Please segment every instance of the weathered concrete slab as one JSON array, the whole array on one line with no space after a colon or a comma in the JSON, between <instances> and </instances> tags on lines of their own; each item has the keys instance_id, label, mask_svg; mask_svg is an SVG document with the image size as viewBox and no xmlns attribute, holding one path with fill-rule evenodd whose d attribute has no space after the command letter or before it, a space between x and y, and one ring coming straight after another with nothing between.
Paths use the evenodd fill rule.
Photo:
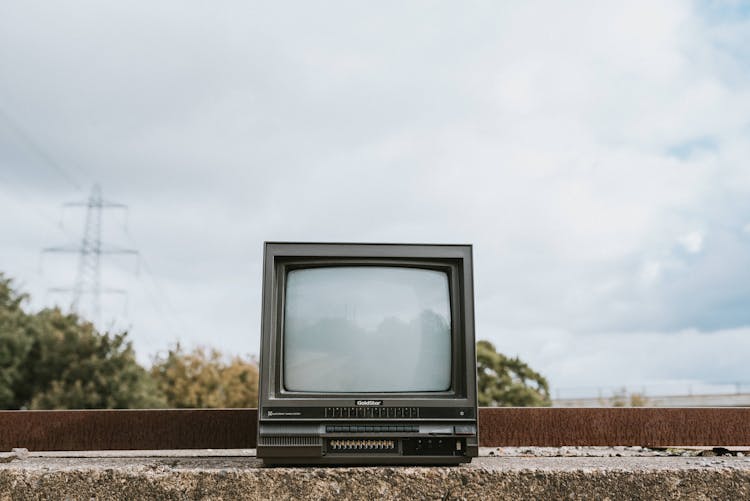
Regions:
<instances>
[{"instance_id":1,"label":"weathered concrete slab","mask_svg":"<svg viewBox=\"0 0 750 501\"><path fill-rule=\"evenodd\" d=\"M76 457L66 457L65 453L0 454L0 499L209 499L501 499L505 498L570 499L750 499L750 458L743 456L684 457L649 455L629 455L626 450L611 449L586 457L554 457L522 456L516 449L511 456L480 457L470 464L457 467L358 467L264 468L249 450L225 451L162 451L139 454L131 451L125 458L112 453L75 453Z\"/></svg>"}]
</instances>

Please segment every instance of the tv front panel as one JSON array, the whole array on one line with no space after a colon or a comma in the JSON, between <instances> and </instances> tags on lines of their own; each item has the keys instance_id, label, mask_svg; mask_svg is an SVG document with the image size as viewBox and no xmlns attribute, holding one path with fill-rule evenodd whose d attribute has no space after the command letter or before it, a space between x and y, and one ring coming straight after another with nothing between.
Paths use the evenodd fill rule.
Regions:
<instances>
[{"instance_id":1,"label":"tv front panel","mask_svg":"<svg viewBox=\"0 0 750 501\"><path fill-rule=\"evenodd\" d=\"M264 261L258 438L258 457L271 464L455 464L469 461L477 452L476 364L474 342L471 246L462 245L334 244L266 243Z\"/></svg>"}]
</instances>

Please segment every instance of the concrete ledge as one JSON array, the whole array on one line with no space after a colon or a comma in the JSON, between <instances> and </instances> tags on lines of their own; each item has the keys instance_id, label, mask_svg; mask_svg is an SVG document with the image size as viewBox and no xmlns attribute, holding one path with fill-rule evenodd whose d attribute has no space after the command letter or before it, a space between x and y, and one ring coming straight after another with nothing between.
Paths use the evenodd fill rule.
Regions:
<instances>
[{"instance_id":1,"label":"concrete ledge","mask_svg":"<svg viewBox=\"0 0 750 501\"><path fill-rule=\"evenodd\" d=\"M326 468L264 468L250 450L240 451L187 451L155 453L72 453L5 454L0 457L0 499L185 499L491 499L514 498L559 499L750 499L750 458L737 456L689 457L677 456L629 455L627 451L597 454L589 457L548 457L512 455L484 456L460 467L348 467Z\"/></svg>"}]
</instances>

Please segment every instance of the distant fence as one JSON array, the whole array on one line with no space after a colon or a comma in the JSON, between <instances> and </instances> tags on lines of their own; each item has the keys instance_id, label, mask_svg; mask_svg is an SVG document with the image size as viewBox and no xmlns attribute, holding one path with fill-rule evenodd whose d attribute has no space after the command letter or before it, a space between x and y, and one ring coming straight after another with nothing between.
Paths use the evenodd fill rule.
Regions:
<instances>
[{"instance_id":1,"label":"distant fence","mask_svg":"<svg viewBox=\"0 0 750 501\"><path fill-rule=\"evenodd\" d=\"M578 399L583 400L615 398L624 395L636 395L650 397L672 397L681 396L745 394L750 392L750 381L713 383L680 381L637 385L627 385L559 387L552 388L551 396L556 400L571 400Z\"/></svg>"},{"instance_id":2,"label":"distant fence","mask_svg":"<svg viewBox=\"0 0 750 501\"><path fill-rule=\"evenodd\" d=\"M556 399L551 403L555 407L610 407L614 406L625 407L641 407L750 407L750 393L730 394L651 396L636 393L634 394L619 394L609 397Z\"/></svg>"}]
</instances>

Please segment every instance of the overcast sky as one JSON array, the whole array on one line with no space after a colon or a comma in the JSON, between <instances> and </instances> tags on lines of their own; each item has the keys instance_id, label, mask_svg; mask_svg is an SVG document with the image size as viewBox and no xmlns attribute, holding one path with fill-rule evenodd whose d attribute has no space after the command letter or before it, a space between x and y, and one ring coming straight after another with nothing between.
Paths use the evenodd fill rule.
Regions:
<instances>
[{"instance_id":1,"label":"overcast sky","mask_svg":"<svg viewBox=\"0 0 750 501\"><path fill-rule=\"evenodd\" d=\"M254 354L258 351L262 241L267 240L474 243L477 337L492 340L503 353L520 356L548 377L553 388L750 382L750 10L740 2L266 2L0 2L0 269L33 295L32 308L70 301L69 296L47 292L48 287L73 285L77 264L75 255L40 255L41 248L81 241L84 211L60 208L61 203L86 200L94 183L101 184L105 198L129 205L129 211L108 210L102 232L107 245L139 249L142 258L106 256L101 267L104 287L127 289L129 296L105 296L102 325L129 329L141 361L174 343L212 345L228 353Z\"/></svg>"}]
</instances>

